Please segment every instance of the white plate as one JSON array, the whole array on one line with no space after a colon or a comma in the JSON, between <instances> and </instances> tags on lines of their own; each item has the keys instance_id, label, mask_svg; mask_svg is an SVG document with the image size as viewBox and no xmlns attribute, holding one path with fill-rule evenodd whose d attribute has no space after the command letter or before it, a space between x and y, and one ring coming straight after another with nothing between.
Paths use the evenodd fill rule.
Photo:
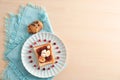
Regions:
<instances>
[{"instance_id":1,"label":"white plate","mask_svg":"<svg viewBox=\"0 0 120 80\"><path fill-rule=\"evenodd\" d=\"M62 71L65 65L66 57L66 50L64 45L62 41L55 35L51 33L43 32L42 33L40 32L36 34L35 34L26 40L26 41L23 46L21 55L22 61L23 64L26 70L33 75L41 78L45 78L54 76L60 72L61 71ZM45 66L39 68L37 65L37 60L33 50L33 48L31 48L31 44L32 46L32 47L44 44L50 42L48 41L52 41L50 43L52 44L52 48L55 59L56 62L52 65L53 64L49 64Z\"/></svg>"}]
</instances>

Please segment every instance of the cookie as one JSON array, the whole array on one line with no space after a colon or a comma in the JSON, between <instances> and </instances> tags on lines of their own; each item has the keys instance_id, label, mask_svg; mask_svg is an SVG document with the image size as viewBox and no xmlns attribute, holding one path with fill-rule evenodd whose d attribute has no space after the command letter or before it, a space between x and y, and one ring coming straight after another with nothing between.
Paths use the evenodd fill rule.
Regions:
<instances>
[{"instance_id":1,"label":"cookie","mask_svg":"<svg viewBox=\"0 0 120 80\"><path fill-rule=\"evenodd\" d=\"M35 21L28 26L28 31L29 33L34 34L40 31L43 27L43 25L41 21Z\"/></svg>"}]
</instances>

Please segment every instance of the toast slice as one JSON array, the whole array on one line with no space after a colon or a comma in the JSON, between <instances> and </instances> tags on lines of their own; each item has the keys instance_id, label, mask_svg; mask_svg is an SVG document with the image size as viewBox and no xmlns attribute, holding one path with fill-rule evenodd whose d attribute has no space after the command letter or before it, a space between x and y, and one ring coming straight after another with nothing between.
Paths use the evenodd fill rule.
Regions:
<instances>
[{"instance_id":1,"label":"toast slice","mask_svg":"<svg viewBox=\"0 0 120 80\"><path fill-rule=\"evenodd\" d=\"M54 64L55 61L54 56L52 50L52 45L49 43L44 44L39 46L37 46L33 48L37 59L37 63L40 67L43 66L47 65L48 64Z\"/></svg>"}]
</instances>

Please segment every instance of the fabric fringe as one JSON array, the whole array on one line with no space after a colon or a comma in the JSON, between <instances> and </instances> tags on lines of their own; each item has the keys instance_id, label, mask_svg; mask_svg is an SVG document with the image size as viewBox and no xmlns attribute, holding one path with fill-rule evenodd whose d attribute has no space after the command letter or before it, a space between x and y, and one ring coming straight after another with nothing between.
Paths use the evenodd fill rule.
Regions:
<instances>
[{"instance_id":1,"label":"fabric fringe","mask_svg":"<svg viewBox=\"0 0 120 80\"><path fill-rule=\"evenodd\" d=\"M12 49L13 49L18 45L20 44L16 42L14 42L15 38L16 37L11 37L11 33L13 35L17 35L15 34L17 32L17 28L15 33L15 31L14 32L14 33L10 31L14 31L10 28L15 28L15 27L8 25L11 23L11 19L14 17L17 18L16 21L17 19L16 24L20 24L21 23L21 19L25 9L26 9L26 7L30 7L40 10L40 12L41 14L46 12L45 9L45 8L40 7L36 5L31 4L33 3L28 3L27 6L25 7L26 6L20 6L19 13L18 15L11 13L10 12L8 17L5 17L5 33L6 35L5 46L4 59L9 62L9 59L6 57ZM10 69L9 63L8 65L1 76L2 78L3 76L2 80L22 80L20 78L15 75L10 75L12 74L16 74L12 69L11 67ZM43 19L40 21L44 22L47 18L48 20L48 15L47 14L43 14L43 15L38 16ZM49 21L49 25L52 25L50 23ZM15 44L12 44L13 42ZM12 48L11 46L12 45Z\"/></svg>"}]
</instances>

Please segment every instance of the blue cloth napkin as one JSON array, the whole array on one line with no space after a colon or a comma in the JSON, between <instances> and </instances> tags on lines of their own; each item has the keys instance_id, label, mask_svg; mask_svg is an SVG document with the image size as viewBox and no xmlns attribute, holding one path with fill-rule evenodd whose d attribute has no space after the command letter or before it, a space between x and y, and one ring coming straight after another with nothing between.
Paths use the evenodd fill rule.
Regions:
<instances>
[{"instance_id":1,"label":"blue cloth napkin","mask_svg":"<svg viewBox=\"0 0 120 80\"><path fill-rule=\"evenodd\" d=\"M49 20L48 16L44 9L35 5L29 4L28 5L24 7L25 6L21 6L20 9L19 13L20 14L16 15L12 13L10 13L10 17L8 18L6 18L6 39L7 37L6 41L6 45L5 48L6 48L4 56L7 61L8 61L8 65L5 70L3 75L3 80L52 80L53 78L54 77L46 78L39 78L34 76L27 72L25 68L24 68L22 63L21 60L21 49L23 45L23 44L26 40L27 38L31 36L31 34L29 34L27 30L27 26L31 23L36 20L39 20L43 22L43 24L44 28L39 32L49 32L53 33L52 27Z\"/></svg>"}]
</instances>

